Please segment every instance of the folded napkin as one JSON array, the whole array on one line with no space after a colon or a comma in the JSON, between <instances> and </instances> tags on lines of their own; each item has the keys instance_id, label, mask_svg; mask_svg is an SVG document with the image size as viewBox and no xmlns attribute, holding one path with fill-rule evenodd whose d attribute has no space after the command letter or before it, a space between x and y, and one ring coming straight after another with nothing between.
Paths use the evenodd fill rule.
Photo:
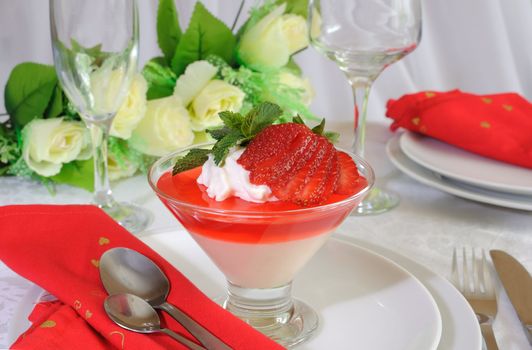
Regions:
<instances>
[{"instance_id":1,"label":"folded napkin","mask_svg":"<svg viewBox=\"0 0 532 350\"><path fill-rule=\"evenodd\" d=\"M33 325L12 345L12 349L92 349L186 349L181 345L164 334L143 335L120 328L107 317L103 307L104 300L107 294L99 278L98 262L101 255L107 250L114 247L127 247L135 250L154 260L170 279L171 289L168 300L191 316L234 349L283 349L279 345L261 334L210 300L184 276L155 252L116 223L102 211L94 206L84 205L58 206L33 205L0 207L0 257L3 262L20 275L34 282L58 298L59 301L38 304L30 316ZM178 323L164 313L160 313L164 325L194 340Z\"/></svg>"},{"instance_id":2,"label":"folded napkin","mask_svg":"<svg viewBox=\"0 0 532 350\"><path fill-rule=\"evenodd\" d=\"M390 129L395 130L400 127L432 137L474 153L501 161L525 167L532 168L532 104L518 94L508 93L489 95L476 95L456 90L446 92L422 92L406 95L396 100L388 100L386 116L394 120Z\"/></svg>"}]
</instances>

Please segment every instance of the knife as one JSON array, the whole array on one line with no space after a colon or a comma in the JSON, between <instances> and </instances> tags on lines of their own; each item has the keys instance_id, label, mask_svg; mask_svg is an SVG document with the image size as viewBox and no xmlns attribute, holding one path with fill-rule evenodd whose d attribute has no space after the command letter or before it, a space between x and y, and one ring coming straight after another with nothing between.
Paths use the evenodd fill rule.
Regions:
<instances>
[{"instance_id":1,"label":"knife","mask_svg":"<svg viewBox=\"0 0 532 350\"><path fill-rule=\"evenodd\" d=\"M491 250L490 255L503 286L523 326L528 337L528 341L532 344L532 278L530 274L515 258L503 251L497 250Z\"/></svg>"}]
</instances>

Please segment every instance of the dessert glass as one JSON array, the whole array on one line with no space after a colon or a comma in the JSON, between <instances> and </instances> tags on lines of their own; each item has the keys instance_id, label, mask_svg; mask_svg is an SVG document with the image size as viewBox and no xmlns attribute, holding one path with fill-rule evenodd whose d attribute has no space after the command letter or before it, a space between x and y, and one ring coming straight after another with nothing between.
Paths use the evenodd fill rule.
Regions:
<instances>
[{"instance_id":1,"label":"dessert glass","mask_svg":"<svg viewBox=\"0 0 532 350\"><path fill-rule=\"evenodd\" d=\"M226 298L223 307L281 345L289 347L308 339L318 327L318 317L315 311L306 304L292 297L291 293L292 281L297 273L310 259L326 241L329 236L361 201L371 188L374 182L373 170L366 161L355 155L348 153L354 160L357 165L360 175L366 178L367 183L355 194L339 201L314 207L269 211L265 210L247 210L250 208L222 208L218 206L204 206L176 198L163 188L162 181L172 181L171 172L176 159L186 154L189 149L184 149L161 158L151 166L148 176L149 184L161 200L226 277L228 285ZM194 147L212 147L212 144Z\"/></svg>"}]
</instances>

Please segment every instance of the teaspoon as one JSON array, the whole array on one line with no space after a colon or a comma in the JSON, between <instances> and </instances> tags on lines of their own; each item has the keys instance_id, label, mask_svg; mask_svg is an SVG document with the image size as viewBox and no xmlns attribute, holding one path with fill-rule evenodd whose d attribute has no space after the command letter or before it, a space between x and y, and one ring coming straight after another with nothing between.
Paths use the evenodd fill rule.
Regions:
<instances>
[{"instance_id":1,"label":"teaspoon","mask_svg":"<svg viewBox=\"0 0 532 350\"><path fill-rule=\"evenodd\" d=\"M111 319L120 326L129 330L142 333L153 333L160 332L168 335L176 340L183 345L193 350L205 350L205 348L200 346L181 335L176 333L169 329L161 327L159 316L153 307L144 300L134 295L128 294L115 294L107 297L104 303L104 307L106 312Z\"/></svg>"},{"instance_id":2,"label":"teaspoon","mask_svg":"<svg viewBox=\"0 0 532 350\"><path fill-rule=\"evenodd\" d=\"M151 260L145 256L133 250L126 248L120 247L108 250L101 256L99 264L100 277L107 292L112 295L115 294L127 293L135 295L143 299L153 307L167 312L204 345L208 350L228 350L232 349L181 310L166 301L170 288L169 280L160 268Z\"/></svg>"}]
</instances>

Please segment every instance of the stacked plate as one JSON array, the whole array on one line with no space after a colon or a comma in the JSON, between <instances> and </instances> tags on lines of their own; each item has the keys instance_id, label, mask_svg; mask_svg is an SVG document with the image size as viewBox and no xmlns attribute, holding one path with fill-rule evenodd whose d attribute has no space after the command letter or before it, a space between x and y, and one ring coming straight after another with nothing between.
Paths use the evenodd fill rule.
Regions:
<instances>
[{"instance_id":1,"label":"stacked plate","mask_svg":"<svg viewBox=\"0 0 532 350\"><path fill-rule=\"evenodd\" d=\"M441 190L460 197L476 201L509 208L532 211L532 170L483 157L439 141L432 138L409 132L397 135L388 142L387 153L391 161L403 172L418 181Z\"/></svg>"}]
</instances>

